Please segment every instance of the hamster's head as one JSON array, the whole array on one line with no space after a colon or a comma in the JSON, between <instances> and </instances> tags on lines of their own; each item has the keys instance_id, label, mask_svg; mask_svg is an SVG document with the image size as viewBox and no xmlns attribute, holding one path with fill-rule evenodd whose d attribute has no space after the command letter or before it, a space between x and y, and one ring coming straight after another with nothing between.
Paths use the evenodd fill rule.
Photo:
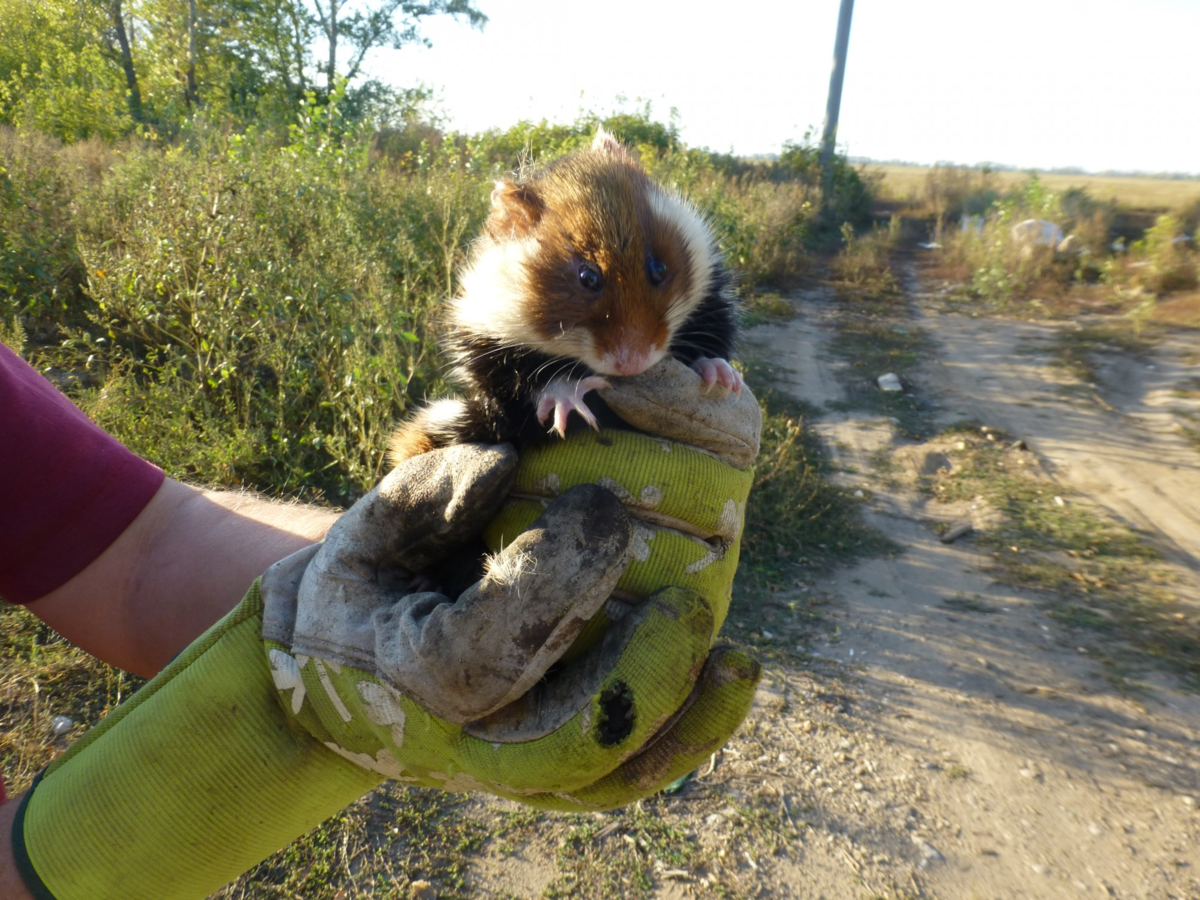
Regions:
<instances>
[{"instance_id":1,"label":"hamster's head","mask_svg":"<svg viewBox=\"0 0 1200 900\"><path fill-rule=\"evenodd\" d=\"M601 375L635 375L663 359L676 332L706 296L718 255L708 224L687 201L655 184L626 148L601 128L591 148L567 155L527 180L497 182L485 231L462 278L462 290L451 306L456 327L496 338L508 345L534 348L553 356L580 360Z\"/></svg>"}]
</instances>

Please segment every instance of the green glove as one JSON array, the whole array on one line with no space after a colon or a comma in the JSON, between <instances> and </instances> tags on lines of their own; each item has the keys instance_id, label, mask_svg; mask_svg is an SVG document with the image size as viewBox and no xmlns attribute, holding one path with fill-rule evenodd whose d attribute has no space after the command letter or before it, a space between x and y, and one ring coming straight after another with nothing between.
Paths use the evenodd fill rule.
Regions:
<instances>
[{"instance_id":1,"label":"green glove","mask_svg":"<svg viewBox=\"0 0 1200 900\"><path fill-rule=\"evenodd\" d=\"M554 808L601 808L632 801L689 770L724 741L746 714L758 674L757 664L734 650L709 650L714 614L694 592L670 588L652 597L593 648L538 685L538 701L526 693L592 615L623 570L630 529L621 530L621 509L602 491L565 492L537 526L496 558L483 582L454 604L430 594L406 595L408 578L491 518L511 483L513 456L501 450L454 448L410 460L341 520L322 549L304 551L275 566L243 602L134 697L47 769L19 812L14 841L21 871L35 896L63 898L201 898L377 784L384 774L449 789L482 788ZM427 706L470 725L433 717Z\"/></svg>"},{"instance_id":2,"label":"green glove","mask_svg":"<svg viewBox=\"0 0 1200 900\"><path fill-rule=\"evenodd\" d=\"M523 451L510 500L485 531L485 542L493 551L506 545L510 537L521 534L553 498L576 485L595 483L611 489L627 508L634 523L632 560L618 582L615 596L626 603L607 603L565 658L596 641L627 608L667 585L697 591L714 613L713 637L722 626L731 601L747 498L753 481L752 463L758 452L762 413L748 388L735 395L718 386L705 392L699 374L673 359L666 359L639 377L611 378L612 386L601 392L606 404L640 432L602 429Z\"/></svg>"}]
</instances>

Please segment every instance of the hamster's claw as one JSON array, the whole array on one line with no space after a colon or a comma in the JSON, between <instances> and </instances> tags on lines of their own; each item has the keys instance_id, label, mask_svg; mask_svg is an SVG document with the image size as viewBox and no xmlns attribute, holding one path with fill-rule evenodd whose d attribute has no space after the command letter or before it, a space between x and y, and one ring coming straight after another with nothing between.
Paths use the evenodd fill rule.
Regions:
<instances>
[{"instance_id":1,"label":"hamster's claw","mask_svg":"<svg viewBox=\"0 0 1200 900\"><path fill-rule=\"evenodd\" d=\"M743 384L743 380L739 372L730 365L725 359L700 357L692 363L692 368L702 377L705 392L718 382L728 390L740 395Z\"/></svg>"},{"instance_id":2,"label":"hamster's claw","mask_svg":"<svg viewBox=\"0 0 1200 900\"><path fill-rule=\"evenodd\" d=\"M589 376L581 379L555 378L538 395L536 413L539 423L545 424L553 411L553 424L551 430L564 437L570 412L574 409L594 429L599 429L594 415L582 399L584 394L592 390L608 388L610 384L605 378L598 376Z\"/></svg>"}]
</instances>

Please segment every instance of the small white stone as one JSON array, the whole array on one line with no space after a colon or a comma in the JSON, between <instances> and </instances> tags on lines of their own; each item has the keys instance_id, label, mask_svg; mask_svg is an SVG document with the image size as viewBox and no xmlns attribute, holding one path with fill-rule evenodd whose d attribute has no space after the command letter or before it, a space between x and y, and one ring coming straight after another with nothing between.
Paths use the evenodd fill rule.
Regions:
<instances>
[{"instance_id":1,"label":"small white stone","mask_svg":"<svg viewBox=\"0 0 1200 900\"><path fill-rule=\"evenodd\" d=\"M945 859L938 850L920 837L913 835L912 840L913 844L917 847L926 861L932 860L937 861Z\"/></svg>"},{"instance_id":2,"label":"small white stone","mask_svg":"<svg viewBox=\"0 0 1200 900\"><path fill-rule=\"evenodd\" d=\"M57 737L66 734L71 730L75 723L71 718L61 715L57 715L51 721L51 730L53 735Z\"/></svg>"}]
</instances>

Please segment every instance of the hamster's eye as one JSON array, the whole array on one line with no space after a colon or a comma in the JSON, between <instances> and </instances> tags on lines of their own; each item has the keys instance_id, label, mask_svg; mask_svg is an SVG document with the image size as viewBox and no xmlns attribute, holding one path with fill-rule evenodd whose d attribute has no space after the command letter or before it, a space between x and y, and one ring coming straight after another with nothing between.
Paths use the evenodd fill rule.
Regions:
<instances>
[{"instance_id":1,"label":"hamster's eye","mask_svg":"<svg viewBox=\"0 0 1200 900\"><path fill-rule=\"evenodd\" d=\"M646 271L648 279L652 285L660 285L664 280L667 273L667 267L666 263L655 255L648 255L646 261Z\"/></svg>"},{"instance_id":2,"label":"hamster's eye","mask_svg":"<svg viewBox=\"0 0 1200 900\"><path fill-rule=\"evenodd\" d=\"M579 268L578 273L579 283L586 289L592 291L597 291L602 287L603 280L600 272L592 266L588 264L582 264Z\"/></svg>"}]
</instances>

